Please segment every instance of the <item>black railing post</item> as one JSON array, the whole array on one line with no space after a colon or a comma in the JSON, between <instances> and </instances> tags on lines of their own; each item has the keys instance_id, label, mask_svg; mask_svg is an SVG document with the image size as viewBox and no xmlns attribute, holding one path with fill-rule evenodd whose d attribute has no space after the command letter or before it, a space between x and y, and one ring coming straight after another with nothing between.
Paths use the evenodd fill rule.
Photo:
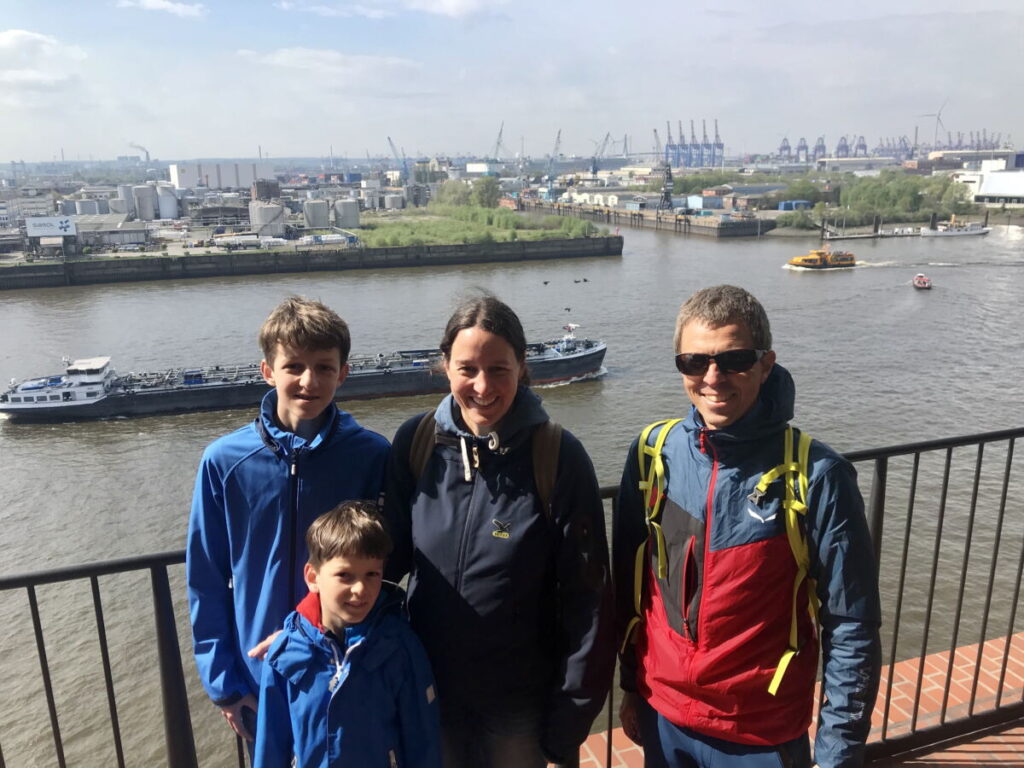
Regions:
<instances>
[{"instance_id":1,"label":"black railing post","mask_svg":"<svg viewBox=\"0 0 1024 768\"><path fill-rule=\"evenodd\" d=\"M183 671L175 617L166 566L158 566L151 569L157 644L164 714L166 748L169 768L198 768Z\"/></svg>"},{"instance_id":2,"label":"black railing post","mask_svg":"<svg viewBox=\"0 0 1024 768\"><path fill-rule=\"evenodd\" d=\"M874 459L874 471L870 496L868 504L868 523L875 555L877 575L881 559L881 554L884 512L885 512L885 499L887 484L887 456Z\"/></svg>"}]
</instances>

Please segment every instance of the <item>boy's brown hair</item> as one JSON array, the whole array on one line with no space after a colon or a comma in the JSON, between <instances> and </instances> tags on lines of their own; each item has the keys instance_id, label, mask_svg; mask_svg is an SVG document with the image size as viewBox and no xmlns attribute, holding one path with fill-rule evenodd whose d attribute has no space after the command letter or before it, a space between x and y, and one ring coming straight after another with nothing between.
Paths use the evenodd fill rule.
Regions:
<instances>
[{"instance_id":1,"label":"boy's brown hair","mask_svg":"<svg viewBox=\"0 0 1024 768\"><path fill-rule=\"evenodd\" d=\"M279 343L298 349L307 350L338 349L342 366L347 363L351 345L350 333L346 322L335 312L321 302L297 296L290 296L273 310L262 325L259 334L259 343L266 361L271 366Z\"/></svg>"},{"instance_id":2,"label":"boy's brown hair","mask_svg":"<svg viewBox=\"0 0 1024 768\"><path fill-rule=\"evenodd\" d=\"M306 543L309 554L308 561L314 568L318 568L325 562L337 557L361 557L386 559L392 549L392 542L375 503L368 501L346 501L320 516L311 524L306 533Z\"/></svg>"}]
</instances>

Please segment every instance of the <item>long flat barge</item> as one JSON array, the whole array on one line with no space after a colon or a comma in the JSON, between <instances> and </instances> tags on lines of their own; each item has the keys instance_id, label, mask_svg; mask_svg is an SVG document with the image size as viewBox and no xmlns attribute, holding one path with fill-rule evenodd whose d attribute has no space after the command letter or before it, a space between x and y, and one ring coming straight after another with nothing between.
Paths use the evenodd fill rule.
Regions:
<instances>
[{"instance_id":1,"label":"long flat barge","mask_svg":"<svg viewBox=\"0 0 1024 768\"><path fill-rule=\"evenodd\" d=\"M117 374L108 356L69 361L65 373L16 382L0 396L0 413L13 421L35 422L97 419L256 406L269 389L257 363L168 369L162 372ZM450 386L440 364L440 350L403 350L374 356L350 357L350 373L335 394L336 399L353 400L447 392ZM528 344L526 360L534 384L551 384L593 378L602 374L606 345L603 341L575 338L571 330L559 340Z\"/></svg>"}]
</instances>

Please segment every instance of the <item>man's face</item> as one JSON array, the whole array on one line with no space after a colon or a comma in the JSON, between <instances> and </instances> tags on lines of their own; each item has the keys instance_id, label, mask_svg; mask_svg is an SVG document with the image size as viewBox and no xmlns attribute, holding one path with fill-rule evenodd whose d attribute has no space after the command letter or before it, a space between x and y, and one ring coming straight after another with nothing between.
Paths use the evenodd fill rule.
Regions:
<instances>
[{"instance_id":1,"label":"man's face","mask_svg":"<svg viewBox=\"0 0 1024 768\"><path fill-rule=\"evenodd\" d=\"M762 384L770 372L775 360L775 353L771 350L745 372L722 373L714 361L710 362L706 371L701 375L682 375L685 391L697 409L708 429L720 429L730 425L746 414L755 404ZM742 325L734 324L712 327L695 318L683 327L678 352L712 355L733 350L755 349L755 345L749 329Z\"/></svg>"}]
</instances>

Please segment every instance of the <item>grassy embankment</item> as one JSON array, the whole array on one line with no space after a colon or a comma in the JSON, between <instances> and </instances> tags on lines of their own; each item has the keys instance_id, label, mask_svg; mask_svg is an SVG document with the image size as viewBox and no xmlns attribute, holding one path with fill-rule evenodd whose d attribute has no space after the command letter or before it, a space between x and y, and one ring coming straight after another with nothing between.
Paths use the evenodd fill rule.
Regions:
<instances>
[{"instance_id":1,"label":"grassy embankment","mask_svg":"<svg viewBox=\"0 0 1024 768\"><path fill-rule=\"evenodd\" d=\"M358 234L367 248L424 245L474 244L523 240L559 239L594 236L608 233L590 222L570 217L549 216L541 218L526 217L508 209L470 206L454 206L432 205L426 208L417 208L381 214L363 214Z\"/></svg>"}]
</instances>

